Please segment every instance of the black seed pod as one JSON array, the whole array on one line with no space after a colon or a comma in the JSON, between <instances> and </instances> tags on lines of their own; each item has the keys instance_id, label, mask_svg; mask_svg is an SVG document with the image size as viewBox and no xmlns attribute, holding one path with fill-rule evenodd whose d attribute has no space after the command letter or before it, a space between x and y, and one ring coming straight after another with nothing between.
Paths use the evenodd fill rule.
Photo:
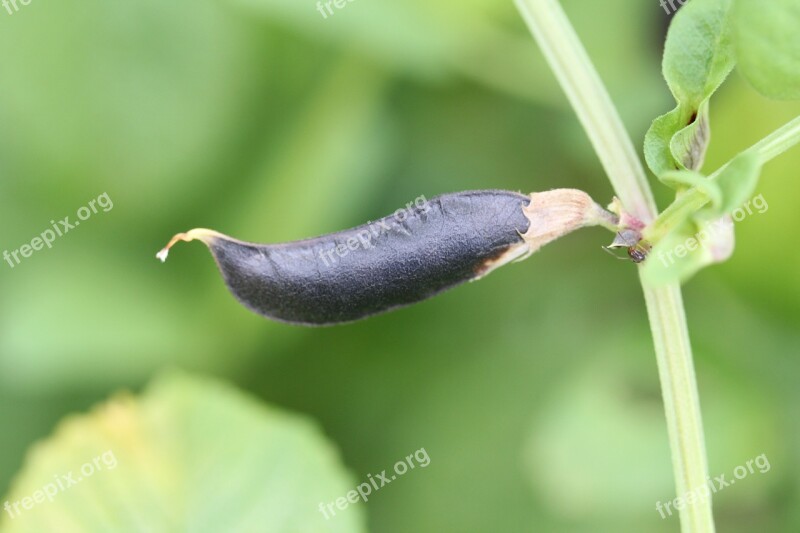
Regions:
<instances>
[{"instance_id":1,"label":"black seed pod","mask_svg":"<svg viewBox=\"0 0 800 533\"><path fill-rule=\"evenodd\" d=\"M290 323L309 325L328 325L353 321L423 300L455 285L479 278L500 266L531 253L540 246L575 228L597 222L592 217L602 210L580 191L554 191L527 196L513 192L490 190L447 194L428 200L422 197L383 219L351 229L311 239L281 244L256 244L239 241L211 230L197 229L176 236L157 256L164 261L170 247L179 240L201 240L209 247L232 294L246 307L269 318ZM555 194L561 205L541 205L538 209L550 210L551 222L536 230L532 227L531 208ZM570 197L565 204L563 194Z\"/></svg>"}]
</instances>

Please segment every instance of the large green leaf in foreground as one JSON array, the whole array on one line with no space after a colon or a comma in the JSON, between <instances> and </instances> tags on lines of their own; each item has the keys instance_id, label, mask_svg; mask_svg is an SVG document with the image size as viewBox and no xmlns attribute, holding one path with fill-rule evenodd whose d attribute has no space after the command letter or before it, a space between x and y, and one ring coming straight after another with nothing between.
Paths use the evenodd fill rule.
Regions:
<instances>
[{"instance_id":1,"label":"large green leaf in foreground","mask_svg":"<svg viewBox=\"0 0 800 533\"><path fill-rule=\"evenodd\" d=\"M18 503L18 514L4 509L0 529L3 533L22 532L185 532L339 532L356 533L364 531L362 509L351 506L328 520L318 511L319 502L329 502L347 493L354 483L339 464L337 454L312 423L261 405L232 389L214 381L173 375L157 380L140 399L123 394L87 414L66 419L51 438L33 448L7 499L10 504L27 501L27 511Z\"/></svg>"}]
</instances>

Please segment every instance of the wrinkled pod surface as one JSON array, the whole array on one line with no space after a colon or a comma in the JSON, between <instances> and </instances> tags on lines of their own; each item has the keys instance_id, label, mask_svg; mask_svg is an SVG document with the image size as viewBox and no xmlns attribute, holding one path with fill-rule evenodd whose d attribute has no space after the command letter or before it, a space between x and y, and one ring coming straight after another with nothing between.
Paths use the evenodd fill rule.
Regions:
<instances>
[{"instance_id":1,"label":"wrinkled pod surface","mask_svg":"<svg viewBox=\"0 0 800 533\"><path fill-rule=\"evenodd\" d=\"M310 239L280 244L260 244L244 242L209 229L196 229L176 235L157 256L164 262L170 248L178 241L200 240L208 246L231 293L246 307L270 319L302 325L329 325L350 322L426 299L453 286L482 277L498 267L529 255L545 244L580 227L597 224L611 216L580 191L563 189L527 195L501 190L469 191L442 195L428 200L422 197L382 219L354 228Z\"/></svg>"}]
</instances>

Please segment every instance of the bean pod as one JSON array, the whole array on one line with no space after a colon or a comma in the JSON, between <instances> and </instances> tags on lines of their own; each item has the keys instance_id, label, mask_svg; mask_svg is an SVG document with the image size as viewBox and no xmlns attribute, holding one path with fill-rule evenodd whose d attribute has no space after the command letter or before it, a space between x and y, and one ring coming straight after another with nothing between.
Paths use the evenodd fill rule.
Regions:
<instances>
[{"instance_id":1,"label":"bean pod","mask_svg":"<svg viewBox=\"0 0 800 533\"><path fill-rule=\"evenodd\" d=\"M529 195L497 190L449 193L426 201L423 196L391 215L365 225L316 238L280 244L258 244L240 241L212 230L196 229L176 235L157 256L164 261L170 248L178 241L200 240L208 246L231 293L249 309L274 320L303 325L329 325L350 322L426 299L456 285L482 277L498 267L531 254L544 244L581 226L596 224L603 211L584 193L570 189Z\"/></svg>"}]
</instances>

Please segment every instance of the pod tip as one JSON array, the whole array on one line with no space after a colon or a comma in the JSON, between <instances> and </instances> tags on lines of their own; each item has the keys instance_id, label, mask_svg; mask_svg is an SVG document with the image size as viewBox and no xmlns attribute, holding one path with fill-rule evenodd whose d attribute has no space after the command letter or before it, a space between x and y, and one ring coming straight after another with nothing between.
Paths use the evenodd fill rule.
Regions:
<instances>
[{"instance_id":1,"label":"pod tip","mask_svg":"<svg viewBox=\"0 0 800 533\"><path fill-rule=\"evenodd\" d=\"M167 245L156 254L156 256L162 263L166 261L170 248L179 241L189 242L196 239L202 241L208 245L210 240L221 235L217 232L212 230L201 228L196 228L184 233L178 233L169 241Z\"/></svg>"}]
</instances>

